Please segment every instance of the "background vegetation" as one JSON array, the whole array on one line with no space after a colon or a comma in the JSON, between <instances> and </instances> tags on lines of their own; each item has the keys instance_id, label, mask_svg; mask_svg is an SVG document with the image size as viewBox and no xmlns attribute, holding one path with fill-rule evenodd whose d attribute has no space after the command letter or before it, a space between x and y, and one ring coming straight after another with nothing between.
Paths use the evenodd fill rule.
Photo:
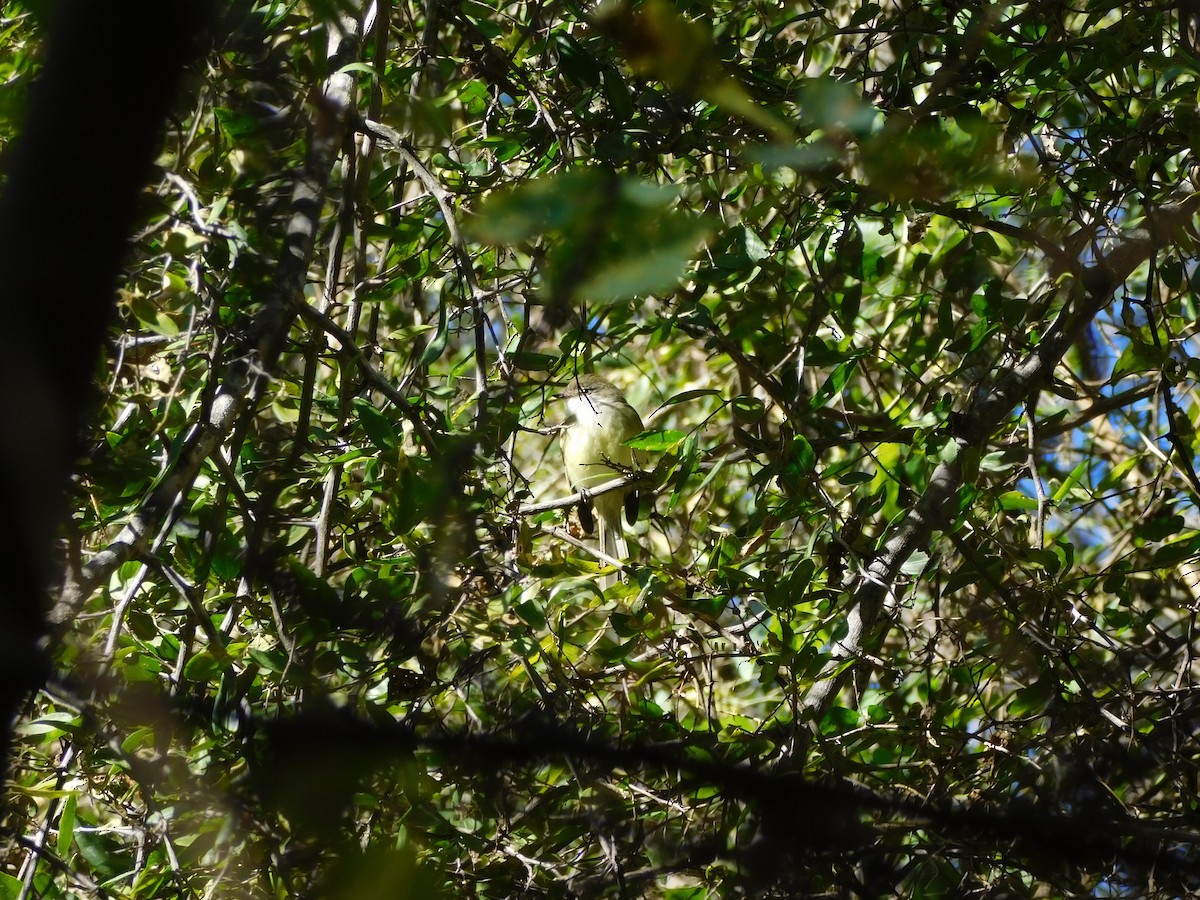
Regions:
<instances>
[{"instance_id":1,"label":"background vegetation","mask_svg":"<svg viewBox=\"0 0 1200 900\"><path fill-rule=\"evenodd\" d=\"M1200 134L1196 24L1191 3L632 3L590 9L559 0L234 4L224 10L207 52L187 71L135 229L73 481L54 600L51 674L23 709L6 784L0 897L605 896L1182 896L1199 886L1198 515L1193 146ZM649 484L626 580L601 595L594 561L558 501L568 493L553 435L555 389L583 371L604 373L642 410ZM0 141L15 147L52 18L44 5L9 4L0 23ZM88 207L57 208L63 263L90 240Z\"/></svg>"}]
</instances>

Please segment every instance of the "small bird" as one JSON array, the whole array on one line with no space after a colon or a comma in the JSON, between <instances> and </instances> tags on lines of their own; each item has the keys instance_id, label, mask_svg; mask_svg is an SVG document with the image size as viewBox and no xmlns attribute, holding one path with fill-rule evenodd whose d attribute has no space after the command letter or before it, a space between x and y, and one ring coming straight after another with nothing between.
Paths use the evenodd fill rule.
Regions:
<instances>
[{"instance_id":1,"label":"small bird","mask_svg":"<svg viewBox=\"0 0 1200 900\"><path fill-rule=\"evenodd\" d=\"M584 375L578 377L560 396L567 401L569 417L561 437L561 444L566 472L573 490L584 492L615 479L625 470L635 466L635 455L624 442L638 435L644 429L640 417L617 387L596 375ZM638 506L637 491L626 488L605 493L583 501L579 507L580 522L589 534L598 522L598 546L606 554L622 562L628 558L628 546L620 518L623 507L630 525L636 521ZM601 579L602 590L612 582L611 576Z\"/></svg>"}]
</instances>

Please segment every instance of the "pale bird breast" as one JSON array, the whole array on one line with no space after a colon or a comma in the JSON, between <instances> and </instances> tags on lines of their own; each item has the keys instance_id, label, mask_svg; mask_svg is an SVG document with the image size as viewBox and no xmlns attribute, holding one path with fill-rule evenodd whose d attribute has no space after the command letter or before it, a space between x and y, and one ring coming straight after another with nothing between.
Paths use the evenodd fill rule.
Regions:
<instances>
[{"instance_id":1,"label":"pale bird breast","mask_svg":"<svg viewBox=\"0 0 1200 900\"><path fill-rule=\"evenodd\" d=\"M578 396L567 401L572 417L572 423L564 433L562 439L569 480L575 487L593 487L611 480L619 472L611 465L632 466L632 451L621 442L634 435L625 429L618 413L609 406Z\"/></svg>"}]
</instances>

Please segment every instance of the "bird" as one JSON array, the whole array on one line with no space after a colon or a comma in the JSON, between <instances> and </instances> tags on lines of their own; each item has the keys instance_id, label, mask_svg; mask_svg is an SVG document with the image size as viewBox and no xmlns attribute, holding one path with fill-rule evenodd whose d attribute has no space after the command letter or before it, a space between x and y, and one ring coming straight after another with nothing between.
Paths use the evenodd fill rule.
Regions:
<instances>
[{"instance_id":1,"label":"bird","mask_svg":"<svg viewBox=\"0 0 1200 900\"><path fill-rule=\"evenodd\" d=\"M638 510L637 491L626 487L587 498L587 491L611 481L636 464L635 454L625 443L643 431L641 418L618 387L597 375L580 375L559 396L567 403L568 417L560 439L566 473L572 489L586 495L579 506L579 517L585 532L590 533L597 527L599 548L605 554L621 562L628 558L628 544L621 521L622 508L630 525L635 524ZM600 584L602 591L612 583L612 577L603 577Z\"/></svg>"}]
</instances>

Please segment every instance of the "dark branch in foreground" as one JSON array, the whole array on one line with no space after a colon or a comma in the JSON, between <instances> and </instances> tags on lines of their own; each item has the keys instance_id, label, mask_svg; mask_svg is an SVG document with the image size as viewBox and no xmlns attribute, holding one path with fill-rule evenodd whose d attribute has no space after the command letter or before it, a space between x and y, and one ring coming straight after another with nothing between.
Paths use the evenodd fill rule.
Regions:
<instances>
[{"instance_id":1,"label":"dark branch in foreground","mask_svg":"<svg viewBox=\"0 0 1200 900\"><path fill-rule=\"evenodd\" d=\"M140 191L152 177L154 156L187 63L201 51L216 15L214 3L167 3L133 0L112 6L84 1L49 4L43 9L50 22L44 67L29 92L28 111L19 137L5 151L4 197L0 202L0 273L9 339L0 360L0 378L9 388L20 423L0 437L0 488L7 505L1 529L8 563L0 594L0 782L5 775L12 718L27 694L44 680L45 664L40 642L46 630L46 590L52 578L51 544L66 508L65 486L78 450L77 433L93 394L92 375L114 307L116 282L137 218ZM87 210L87 235L64 249L64 208Z\"/></svg>"},{"instance_id":2,"label":"dark branch in foreground","mask_svg":"<svg viewBox=\"0 0 1200 900\"><path fill-rule=\"evenodd\" d=\"M1170 874L1200 886L1200 834L1179 829L1158 827L1128 816L1089 814L1085 817L1061 814L1040 804L1013 802L1006 808L930 803L911 797L878 793L840 777L818 782L741 763L725 762L706 748L673 742L668 744L619 744L533 716L514 722L507 733L426 733L408 725L371 722L337 711L323 711L260 724L267 746L267 762L255 784L267 797L288 805L298 802L289 778L306 777L305 770L318 765L364 774L371 767L409 758L416 752L431 752L444 762L485 773L531 767L562 756L611 771L668 773L677 789L688 792L704 785L719 788L721 800L746 803L758 823L758 833L744 849L696 846L689 855L700 861L715 854L760 867L767 860L781 879L804 852L873 843L880 826L900 824L937 831L950 847L967 845L973 840L1005 843L1005 852L1018 857L1055 859L1096 866L1120 865L1127 874ZM325 822L337 821L336 809L312 810Z\"/></svg>"},{"instance_id":3,"label":"dark branch in foreground","mask_svg":"<svg viewBox=\"0 0 1200 900\"><path fill-rule=\"evenodd\" d=\"M230 363L214 401L192 428L172 466L113 542L90 559L76 578L68 580L50 617L53 624L62 625L75 616L97 585L102 583L116 568L145 549L169 517L179 498L189 491L204 463L242 423L244 417L256 415L257 399L270 381L298 306L303 303L303 292L333 162L341 148L354 89L353 77L342 68L357 56L361 35L361 24L347 17L329 25L329 77L320 98L305 165L294 177L291 202L292 209L272 290L249 328L250 338Z\"/></svg>"}]
</instances>

